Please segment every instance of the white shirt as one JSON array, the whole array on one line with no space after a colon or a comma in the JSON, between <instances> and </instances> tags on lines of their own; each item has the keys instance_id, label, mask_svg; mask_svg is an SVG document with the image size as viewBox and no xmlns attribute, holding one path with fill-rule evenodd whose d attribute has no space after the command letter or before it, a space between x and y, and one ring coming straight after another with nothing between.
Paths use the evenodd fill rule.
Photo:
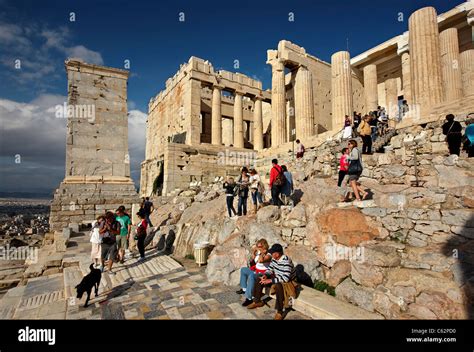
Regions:
<instances>
[{"instance_id":1,"label":"white shirt","mask_svg":"<svg viewBox=\"0 0 474 352\"><path fill-rule=\"evenodd\" d=\"M99 225L95 220L92 224L92 229L90 233L90 242L93 243L100 244L101 242L99 231Z\"/></svg>"},{"instance_id":2,"label":"white shirt","mask_svg":"<svg viewBox=\"0 0 474 352\"><path fill-rule=\"evenodd\" d=\"M258 261L261 254L262 253L258 252L257 253L254 260L255 260L256 264L256 269L260 271L266 271L270 263L270 262L263 263L259 263Z\"/></svg>"},{"instance_id":3,"label":"white shirt","mask_svg":"<svg viewBox=\"0 0 474 352\"><path fill-rule=\"evenodd\" d=\"M251 178L249 180L250 184L250 188L254 189L258 189L258 185L260 181L260 178L258 174L256 174L249 177Z\"/></svg>"}]
</instances>

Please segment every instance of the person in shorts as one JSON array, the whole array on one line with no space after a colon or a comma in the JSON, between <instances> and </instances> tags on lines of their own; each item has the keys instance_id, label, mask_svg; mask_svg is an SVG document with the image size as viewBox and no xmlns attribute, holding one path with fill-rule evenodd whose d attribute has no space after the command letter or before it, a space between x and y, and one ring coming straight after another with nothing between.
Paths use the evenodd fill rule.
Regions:
<instances>
[{"instance_id":1,"label":"person in shorts","mask_svg":"<svg viewBox=\"0 0 474 352\"><path fill-rule=\"evenodd\" d=\"M99 233L101 237L102 241L101 246L101 259L102 263L101 270L103 272L106 265L108 266L108 270L110 274L116 274L112 270L113 261L115 260L117 251L116 240L116 236L120 234L120 224L115 218L114 213L109 211L105 216L105 222L102 223L99 229Z\"/></svg>"},{"instance_id":2,"label":"person in shorts","mask_svg":"<svg viewBox=\"0 0 474 352\"><path fill-rule=\"evenodd\" d=\"M118 255L120 263L124 263L125 251L128 247L129 236L131 229L131 220L129 216L125 212L125 206L120 206L116 212L116 220L121 224L120 230L120 234L116 236L116 240L118 252Z\"/></svg>"}]
</instances>

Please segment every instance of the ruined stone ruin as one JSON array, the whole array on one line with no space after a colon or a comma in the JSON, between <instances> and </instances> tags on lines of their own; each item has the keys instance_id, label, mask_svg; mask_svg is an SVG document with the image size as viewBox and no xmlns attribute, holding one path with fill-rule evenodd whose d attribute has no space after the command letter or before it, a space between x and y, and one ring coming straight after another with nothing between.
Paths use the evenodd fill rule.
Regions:
<instances>
[{"instance_id":1,"label":"ruined stone ruin","mask_svg":"<svg viewBox=\"0 0 474 352\"><path fill-rule=\"evenodd\" d=\"M68 123L67 128L65 177L55 193L51 208L50 222L52 230L59 230L71 223L89 223L106 210L114 209L123 204L130 210L133 203L138 203L138 196L130 174L130 161L128 151L127 83L128 71L89 64L76 60L67 60L65 64L68 80Z\"/></svg>"},{"instance_id":2,"label":"ruined stone ruin","mask_svg":"<svg viewBox=\"0 0 474 352\"><path fill-rule=\"evenodd\" d=\"M466 2L439 16L433 7L422 8L410 16L408 31L352 58L347 50L333 53L330 64L308 53L304 48L285 40L279 42L277 50L267 50L267 62L272 68L272 93L261 90L261 83L238 73L215 71L209 62L193 57L167 82L166 89L150 101L147 128L146 160L142 164L140 193L144 196L155 194L165 195L188 188L190 184L199 183L209 184L215 177L236 174L236 169L245 163L234 165L218 163L218 153L224 151L236 153L256 151L259 158L285 154L293 148L293 141L300 138L306 147L315 147L338 134L343 127L345 115L352 117L354 111L365 113L375 110L378 105L386 107L391 125L400 128L437 120L447 113L463 114L474 111L473 85L474 77L474 46L472 42L472 3ZM410 109L401 120L400 103L407 100Z\"/></svg>"}]
</instances>

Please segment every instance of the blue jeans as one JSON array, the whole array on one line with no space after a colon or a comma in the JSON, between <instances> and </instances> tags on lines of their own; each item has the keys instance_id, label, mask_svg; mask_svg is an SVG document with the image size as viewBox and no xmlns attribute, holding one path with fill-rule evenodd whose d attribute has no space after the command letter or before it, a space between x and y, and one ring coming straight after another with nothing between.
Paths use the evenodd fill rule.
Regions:
<instances>
[{"instance_id":1,"label":"blue jeans","mask_svg":"<svg viewBox=\"0 0 474 352\"><path fill-rule=\"evenodd\" d=\"M241 288L246 290L245 295L246 299L251 300L253 295L253 291L255 284L256 279L257 277L256 273L249 268L247 267L242 267L240 273L240 284Z\"/></svg>"},{"instance_id":2,"label":"blue jeans","mask_svg":"<svg viewBox=\"0 0 474 352\"><path fill-rule=\"evenodd\" d=\"M245 215L247 214L247 197L243 197L239 196L238 203L238 211L237 215L241 216L242 214Z\"/></svg>"},{"instance_id":3,"label":"blue jeans","mask_svg":"<svg viewBox=\"0 0 474 352\"><path fill-rule=\"evenodd\" d=\"M262 199L262 195L261 194L258 190L254 192L251 192L252 200L253 204L256 205L257 205L257 201L258 199L258 204L262 204L263 203Z\"/></svg>"},{"instance_id":4,"label":"blue jeans","mask_svg":"<svg viewBox=\"0 0 474 352\"><path fill-rule=\"evenodd\" d=\"M149 226L152 227L153 227L153 226L150 219L150 214L145 214L145 219Z\"/></svg>"}]
</instances>

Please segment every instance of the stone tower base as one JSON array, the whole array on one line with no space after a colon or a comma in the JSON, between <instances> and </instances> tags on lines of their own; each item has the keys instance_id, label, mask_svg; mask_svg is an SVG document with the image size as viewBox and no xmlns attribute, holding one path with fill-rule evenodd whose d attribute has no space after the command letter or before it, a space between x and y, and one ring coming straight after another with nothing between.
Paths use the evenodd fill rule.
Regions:
<instances>
[{"instance_id":1,"label":"stone tower base","mask_svg":"<svg viewBox=\"0 0 474 352\"><path fill-rule=\"evenodd\" d=\"M131 212L132 204L138 204L140 201L134 185L130 178L115 178L111 180L100 177L69 177L63 181L55 192L51 207L50 216L50 223L52 231L62 230L63 227L67 227L70 223L85 224L91 223L95 219L109 210L114 211L121 205L125 206L127 212Z\"/></svg>"}]
</instances>

